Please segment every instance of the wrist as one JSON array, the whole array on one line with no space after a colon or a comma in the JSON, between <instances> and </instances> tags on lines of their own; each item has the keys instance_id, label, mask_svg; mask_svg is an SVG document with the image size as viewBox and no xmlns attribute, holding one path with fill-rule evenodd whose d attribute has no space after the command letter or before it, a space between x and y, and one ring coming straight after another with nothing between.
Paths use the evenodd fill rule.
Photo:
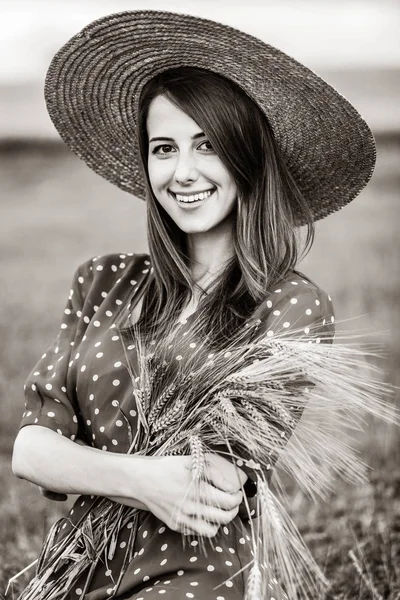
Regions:
<instances>
[{"instance_id":1,"label":"wrist","mask_svg":"<svg viewBox=\"0 0 400 600\"><path fill-rule=\"evenodd\" d=\"M112 495L130 499L134 498L145 505L146 490L149 477L149 462L144 457L136 455L118 455L118 465L115 471L116 475L115 484L116 493Z\"/></svg>"}]
</instances>

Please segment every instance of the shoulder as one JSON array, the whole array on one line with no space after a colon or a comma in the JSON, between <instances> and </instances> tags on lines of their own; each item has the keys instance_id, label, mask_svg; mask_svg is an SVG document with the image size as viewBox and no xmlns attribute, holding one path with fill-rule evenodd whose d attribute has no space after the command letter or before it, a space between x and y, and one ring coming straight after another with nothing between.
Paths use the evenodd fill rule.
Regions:
<instances>
[{"instance_id":1,"label":"shoulder","mask_svg":"<svg viewBox=\"0 0 400 600\"><path fill-rule=\"evenodd\" d=\"M254 316L258 319L269 336L275 335L275 333L283 331L309 334L311 330L322 330L333 335L335 318L331 296L310 279L298 271L292 271L283 281L268 293L265 299L258 308Z\"/></svg>"},{"instance_id":2,"label":"shoulder","mask_svg":"<svg viewBox=\"0 0 400 600\"><path fill-rule=\"evenodd\" d=\"M112 253L103 255L94 256L79 264L75 270L72 285L72 290L78 293L83 300L95 290L97 291L101 286L103 295L108 293L112 288L123 280L129 280L133 286L136 278L143 277L144 274L148 272L151 266L150 257L148 254L119 253Z\"/></svg>"}]
</instances>

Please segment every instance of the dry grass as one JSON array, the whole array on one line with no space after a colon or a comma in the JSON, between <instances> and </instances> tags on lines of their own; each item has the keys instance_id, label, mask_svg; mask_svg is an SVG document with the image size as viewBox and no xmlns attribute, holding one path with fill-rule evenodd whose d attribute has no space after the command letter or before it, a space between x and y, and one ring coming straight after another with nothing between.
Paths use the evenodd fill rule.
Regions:
<instances>
[{"instance_id":1,"label":"dry grass","mask_svg":"<svg viewBox=\"0 0 400 600\"><path fill-rule=\"evenodd\" d=\"M3 150L0 171L3 211L0 227L0 248L2 256L2 302L0 362L0 474L0 530L2 534L0 553L0 590L4 590L7 579L36 558L45 531L66 506L44 500L33 486L12 476L10 465L11 447L22 411L24 379L55 334L75 266L91 256L111 252L146 251L144 228L145 206L95 176L77 159L56 147L28 147ZM400 246L398 204L399 179L397 166L400 152L399 141L380 143L378 168L371 184L349 207L319 224L316 245L300 267L333 297L338 319L344 322L342 326L378 332L386 351L385 370L387 380L400 386L399 368L400 348L398 334L400 323ZM313 552L333 582L329 600L400 599L400 497L399 434L394 428L371 422L367 431L359 440L359 449L372 468L369 482L355 489L340 483L327 502L313 505L297 490L291 489L292 511Z\"/></svg>"}]
</instances>

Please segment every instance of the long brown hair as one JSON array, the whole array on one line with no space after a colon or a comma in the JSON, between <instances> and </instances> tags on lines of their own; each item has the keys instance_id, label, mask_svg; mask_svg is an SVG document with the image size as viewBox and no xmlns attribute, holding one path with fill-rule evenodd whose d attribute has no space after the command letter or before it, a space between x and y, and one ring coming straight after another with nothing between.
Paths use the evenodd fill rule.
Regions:
<instances>
[{"instance_id":1,"label":"long brown hair","mask_svg":"<svg viewBox=\"0 0 400 600\"><path fill-rule=\"evenodd\" d=\"M148 188L147 211L148 241L154 276L144 295L141 316L137 325L142 333L157 331L160 336L167 333L192 294L196 285L191 275L185 235L157 201L150 186L147 167L148 155L147 117L150 104L155 97L163 95L192 118L205 133L216 153L235 181L238 192L238 202L235 211L232 238L234 256L213 283L212 289L201 298L196 315L198 327L217 347L233 335L236 330L265 298L269 290L294 269L298 259L299 238L294 215L300 211L307 220L304 254L310 249L314 238L314 227L312 215L305 200L280 155L267 119L255 103L235 83L213 72L193 67L180 67L163 72L148 82L141 94L138 118L139 145Z\"/></svg>"}]
</instances>

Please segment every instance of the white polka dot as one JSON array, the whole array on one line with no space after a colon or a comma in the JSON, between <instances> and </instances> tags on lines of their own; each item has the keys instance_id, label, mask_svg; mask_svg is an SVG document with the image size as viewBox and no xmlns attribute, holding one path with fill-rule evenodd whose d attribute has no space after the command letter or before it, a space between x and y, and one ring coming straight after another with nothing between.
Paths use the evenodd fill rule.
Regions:
<instances>
[{"instance_id":1,"label":"white polka dot","mask_svg":"<svg viewBox=\"0 0 400 600\"><path fill-rule=\"evenodd\" d=\"M104 426L100 426L99 431L103 433L105 431L105 427Z\"/></svg>"},{"instance_id":2,"label":"white polka dot","mask_svg":"<svg viewBox=\"0 0 400 600\"><path fill-rule=\"evenodd\" d=\"M291 304L297 304L298 301L297 298L293 298L290 300Z\"/></svg>"},{"instance_id":3,"label":"white polka dot","mask_svg":"<svg viewBox=\"0 0 400 600\"><path fill-rule=\"evenodd\" d=\"M226 534L230 533L229 532L229 531L228 527L224 526L223 528L223 532Z\"/></svg>"},{"instance_id":4,"label":"white polka dot","mask_svg":"<svg viewBox=\"0 0 400 600\"><path fill-rule=\"evenodd\" d=\"M316 298L315 303L318 307L320 305L320 301L317 299Z\"/></svg>"},{"instance_id":5,"label":"white polka dot","mask_svg":"<svg viewBox=\"0 0 400 600\"><path fill-rule=\"evenodd\" d=\"M270 329L267 333L267 337L272 337L274 334L275 333L271 330Z\"/></svg>"},{"instance_id":6,"label":"white polka dot","mask_svg":"<svg viewBox=\"0 0 400 600\"><path fill-rule=\"evenodd\" d=\"M281 291L281 289L277 289L276 291L275 289L275 293L280 293Z\"/></svg>"},{"instance_id":7,"label":"white polka dot","mask_svg":"<svg viewBox=\"0 0 400 600\"><path fill-rule=\"evenodd\" d=\"M194 547L198 545L198 541L197 540L193 540L191 543L191 547L192 546Z\"/></svg>"},{"instance_id":8,"label":"white polka dot","mask_svg":"<svg viewBox=\"0 0 400 600\"><path fill-rule=\"evenodd\" d=\"M274 310L273 313L273 315L278 316L282 313L278 310Z\"/></svg>"},{"instance_id":9,"label":"white polka dot","mask_svg":"<svg viewBox=\"0 0 400 600\"><path fill-rule=\"evenodd\" d=\"M180 576L182 576L184 574L184 570L179 570L178 572L177 570L177 575Z\"/></svg>"},{"instance_id":10,"label":"white polka dot","mask_svg":"<svg viewBox=\"0 0 400 600\"><path fill-rule=\"evenodd\" d=\"M168 547L168 544L163 544L161 547L161 551L165 551Z\"/></svg>"},{"instance_id":11,"label":"white polka dot","mask_svg":"<svg viewBox=\"0 0 400 600\"><path fill-rule=\"evenodd\" d=\"M116 335L111 338L113 340L111 341L115 341L119 340L119 336Z\"/></svg>"},{"instance_id":12,"label":"white polka dot","mask_svg":"<svg viewBox=\"0 0 400 600\"><path fill-rule=\"evenodd\" d=\"M128 346L127 349L129 350L133 350L135 347L136 346L132 344Z\"/></svg>"},{"instance_id":13,"label":"white polka dot","mask_svg":"<svg viewBox=\"0 0 400 600\"><path fill-rule=\"evenodd\" d=\"M146 538L148 534L148 532L149 531L145 530L142 535L143 538Z\"/></svg>"},{"instance_id":14,"label":"white polka dot","mask_svg":"<svg viewBox=\"0 0 400 600\"><path fill-rule=\"evenodd\" d=\"M192 557L188 560L191 562L195 562L197 561L197 557L195 556Z\"/></svg>"},{"instance_id":15,"label":"white polka dot","mask_svg":"<svg viewBox=\"0 0 400 600\"><path fill-rule=\"evenodd\" d=\"M166 590L162 590L162 589L157 592L160 594L165 594L166 592Z\"/></svg>"},{"instance_id":16,"label":"white polka dot","mask_svg":"<svg viewBox=\"0 0 400 600\"><path fill-rule=\"evenodd\" d=\"M55 413L53 412L49 412L48 411L47 416L52 418L55 417Z\"/></svg>"},{"instance_id":17,"label":"white polka dot","mask_svg":"<svg viewBox=\"0 0 400 600\"><path fill-rule=\"evenodd\" d=\"M88 316L84 316L83 320L84 320L85 323L89 323L90 321L89 317Z\"/></svg>"},{"instance_id":18,"label":"white polka dot","mask_svg":"<svg viewBox=\"0 0 400 600\"><path fill-rule=\"evenodd\" d=\"M221 547L217 546L216 545L215 549L217 552L222 553L223 551Z\"/></svg>"},{"instance_id":19,"label":"white polka dot","mask_svg":"<svg viewBox=\"0 0 400 600\"><path fill-rule=\"evenodd\" d=\"M76 423L78 423L78 420L76 415L73 415L73 421Z\"/></svg>"},{"instance_id":20,"label":"white polka dot","mask_svg":"<svg viewBox=\"0 0 400 600\"><path fill-rule=\"evenodd\" d=\"M242 536L240 539L239 537L239 543L241 544L245 544L245 540Z\"/></svg>"},{"instance_id":21,"label":"white polka dot","mask_svg":"<svg viewBox=\"0 0 400 600\"><path fill-rule=\"evenodd\" d=\"M67 329L68 326L66 325L68 324L62 323L61 325L61 329Z\"/></svg>"},{"instance_id":22,"label":"white polka dot","mask_svg":"<svg viewBox=\"0 0 400 600\"><path fill-rule=\"evenodd\" d=\"M77 588L75 591L75 593L79 595L82 594L82 590L81 588Z\"/></svg>"},{"instance_id":23,"label":"white polka dot","mask_svg":"<svg viewBox=\"0 0 400 600\"><path fill-rule=\"evenodd\" d=\"M89 427L91 425L91 421L89 420L87 420L86 423Z\"/></svg>"},{"instance_id":24,"label":"white polka dot","mask_svg":"<svg viewBox=\"0 0 400 600\"><path fill-rule=\"evenodd\" d=\"M116 299L115 302L117 305L121 305L122 303L123 302L119 299Z\"/></svg>"},{"instance_id":25,"label":"white polka dot","mask_svg":"<svg viewBox=\"0 0 400 600\"><path fill-rule=\"evenodd\" d=\"M119 401L117 400L113 400L111 404L113 405L111 406L118 407L119 405Z\"/></svg>"},{"instance_id":26,"label":"white polka dot","mask_svg":"<svg viewBox=\"0 0 400 600\"><path fill-rule=\"evenodd\" d=\"M93 381L97 381L99 377L96 373L95 375L93 375L92 379Z\"/></svg>"},{"instance_id":27,"label":"white polka dot","mask_svg":"<svg viewBox=\"0 0 400 600\"><path fill-rule=\"evenodd\" d=\"M230 548L228 549L231 554L234 554L235 552L236 551L232 548Z\"/></svg>"},{"instance_id":28,"label":"white polka dot","mask_svg":"<svg viewBox=\"0 0 400 600\"><path fill-rule=\"evenodd\" d=\"M158 533L161 534L165 532L166 528L164 526L162 527L158 530Z\"/></svg>"},{"instance_id":29,"label":"white polka dot","mask_svg":"<svg viewBox=\"0 0 400 600\"><path fill-rule=\"evenodd\" d=\"M138 414L137 413L136 411L132 409L132 410L129 411L130 416L134 417Z\"/></svg>"},{"instance_id":30,"label":"white polka dot","mask_svg":"<svg viewBox=\"0 0 400 600\"><path fill-rule=\"evenodd\" d=\"M111 576L112 574L112 572L109 568L105 573L106 576Z\"/></svg>"},{"instance_id":31,"label":"white polka dot","mask_svg":"<svg viewBox=\"0 0 400 600\"><path fill-rule=\"evenodd\" d=\"M117 420L116 422L116 426L118 427L122 427L123 426L123 422L121 420Z\"/></svg>"},{"instance_id":32,"label":"white polka dot","mask_svg":"<svg viewBox=\"0 0 400 600\"><path fill-rule=\"evenodd\" d=\"M225 600L225 598L221 596L218 596L216 600Z\"/></svg>"},{"instance_id":33,"label":"white polka dot","mask_svg":"<svg viewBox=\"0 0 400 600\"><path fill-rule=\"evenodd\" d=\"M112 444L114 445L118 445L118 441L116 439L112 439Z\"/></svg>"},{"instance_id":34,"label":"white polka dot","mask_svg":"<svg viewBox=\"0 0 400 600\"><path fill-rule=\"evenodd\" d=\"M99 410L97 407L94 411L94 414L97 415L98 415L100 411Z\"/></svg>"},{"instance_id":35,"label":"white polka dot","mask_svg":"<svg viewBox=\"0 0 400 600\"><path fill-rule=\"evenodd\" d=\"M298 283L296 282L291 282L293 286L294 285L298 285Z\"/></svg>"},{"instance_id":36,"label":"white polka dot","mask_svg":"<svg viewBox=\"0 0 400 600\"><path fill-rule=\"evenodd\" d=\"M212 565L208 565L207 568L207 570L211 572L215 570L215 567Z\"/></svg>"},{"instance_id":37,"label":"white polka dot","mask_svg":"<svg viewBox=\"0 0 400 600\"><path fill-rule=\"evenodd\" d=\"M163 559L160 563L161 566L163 566L167 563L167 559L165 559L167 558Z\"/></svg>"},{"instance_id":38,"label":"white polka dot","mask_svg":"<svg viewBox=\"0 0 400 600\"><path fill-rule=\"evenodd\" d=\"M116 379L114 381L113 379L112 385L116 387L120 385L120 380Z\"/></svg>"},{"instance_id":39,"label":"white polka dot","mask_svg":"<svg viewBox=\"0 0 400 600\"><path fill-rule=\"evenodd\" d=\"M35 391L37 390L35 389L37 389L35 384L32 384L31 387L32 390Z\"/></svg>"},{"instance_id":40,"label":"white polka dot","mask_svg":"<svg viewBox=\"0 0 400 600\"><path fill-rule=\"evenodd\" d=\"M269 299L266 303L266 304L268 308L272 308L272 303Z\"/></svg>"},{"instance_id":41,"label":"white polka dot","mask_svg":"<svg viewBox=\"0 0 400 600\"><path fill-rule=\"evenodd\" d=\"M307 326L304 330L304 331L307 335L310 331L310 328L308 327Z\"/></svg>"},{"instance_id":42,"label":"white polka dot","mask_svg":"<svg viewBox=\"0 0 400 600\"><path fill-rule=\"evenodd\" d=\"M283 325L284 328L288 328L290 326L290 322L284 322Z\"/></svg>"},{"instance_id":43,"label":"white polka dot","mask_svg":"<svg viewBox=\"0 0 400 600\"><path fill-rule=\"evenodd\" d=\"M113 588L108 588L107 590L107 594L110 594L110 596L113 592Z\"/></svg>"},{"instance_id":44,"label":"white polka dot","mask_svg":"<svg viewBox=\"0 0 400 600\"><path fill-rule=\"evenodd\" d=\"M127 544L126 543L125 541L124 541L120 543L120 547L121 549L125 548Z\"/></svg>"},{"instance_id":45,"label":"white polka dot","mask_svg":"<svg viewBox=\"0 0 400 600\"><path fill-rule=\"evenodd\" d=\"M226 562L225 560L225 564L228 566L232 566L234 564L232 562L227 560Z\"/></svg>"},{"instance_id":46,"label":"white polka dot","mask_svg":"<svg viewBox=\"0 0 400 600\"><path fill-rule=\"evenodd\" d=\"M143 577L143 582L147 581L151 578L147 575Z\"/></svg>"},{"instance_id":47,"label":"white polka dot","mask_svg":"<svg viewBox=\"0 0 400 600\"><path fill-rule=\"evenodd\" d=\"M189 344L190 348L195 348L196 347L196 343L193 342Z\"/></svg>"},{"instance_id":48,"label":"white polka dot","mask_svg":"<svg viewBox=\"0 0 400 600\"><path fill-rule=\"evenodd\" d=\"M190 585L194 587L197 586L198 586L198 582L190 582Z\"/></svg>"},{"instance_id":49,"label":"white polka dot","mask_svg":"<svg viewBox=\"0 0 400 600\"><path fill-rule=\"evenodd\" d=\"M305 311L307 315L311 315L312 314L312 310L310 309L308 309Z\"/></svg>"},{"instance_id":50,"label":"white polka dot","mask_svg":"<svg viewBox=\"0 0 400 600\"><path fill-rule=\"evenodd\" d=\"M177 357L176 355L176 360L180 361L181 359L182 361L182 355L178 355Z\"/></svg>"},{"instance_id":51,"label":"white polka dot","mask_svg":"<svg viewBox=\"0 0 400 600\"><path fill-rule=\"evenodd\" d=\"M333 316L331 316L331 322L334 323L335 319L335 317Z\"/></svg>"},{"instance_id":52,"label":"white polka dot","mask_svg":"<svg viewBox=\"0 0 400 600\"><path fill-rule=\"evenodd\" d=\"M103 352L99 352L96 354L96 358L100 358L103 357Z\"/></svg>"},{"instance_id":53,"label":"white polka dot","mask_svg":"<svg viewBox=\"0 0 400 600\"><path fill-rule=\"evenodd\" d=\"M194 598L194 594L193 594L189 592L187 594L186 592L186 597L189 598Z\"/></svg>"},{"instance_id":54,"label":"white polka dot","mask_svg":"<svg viewBox=\"0 0 400 600\"><path fill-rule=\"evenodd\" d=\"M48 390L52 390L52 384L48 383L45 385L45 388Z\"/></svg>"},{"instance_id":55,"label":"white polka dot","mask_svg":"<svg viewBox=\"0 0 400 600\"><path fill-rule=\"evenodd\" d=\"M118 368L119 367L123 364L119 361L118 361L114 363L114 367Z\"/></svg>"},{"instance_id":56,"label":"white polka dot","mask_svg":"<svg viewBox=\"0 0 400 600\"><path fill-rule=\"evenodd\" d=\"M86 365L82 365L81 369L79 370L82 372L84 372L86 369Z\"/></svg>"},{"instance_id":57,"label":"white polka dot","mask_svg":"<svg viewBox=\"0 0 400 600\"><path fill-rule=\"evenodd\" d=\"M230 588L233 587L233 582L231 581L227 581L225 585Z\"/></svg>"}]
</instances>

